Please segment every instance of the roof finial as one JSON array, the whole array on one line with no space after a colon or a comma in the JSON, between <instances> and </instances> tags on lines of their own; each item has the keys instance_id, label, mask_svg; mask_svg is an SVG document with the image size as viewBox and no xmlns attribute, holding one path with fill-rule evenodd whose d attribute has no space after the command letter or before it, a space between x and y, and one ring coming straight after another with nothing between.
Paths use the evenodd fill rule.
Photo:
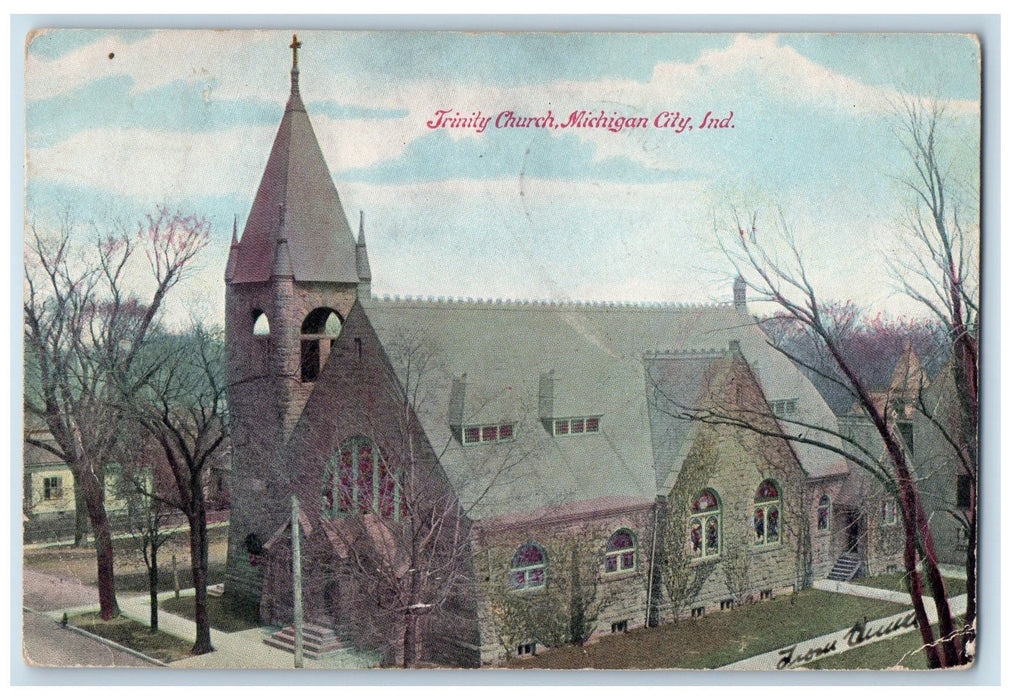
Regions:
<instances>
[{"instance_id":1,"label":"roof finial","mask_svg":"<svg viewBox=\"0 0 1011 700\"><path fill-rule=\"evenodd\" d=\"M297 39L297 34L293 34L293 40L289 47L293 52L293 66L292 70L297 72L298 68L298 49L301 48L301 42Z\"/></svg>"},{"instance_id":2,"label":"roof finial","mask_svg":"<svg viewBox=\"0 0 1011 700\"><path fill-rule=\"evenodd\" d=\"M237 228L237 213L233 217L232 245L238 245Z\"/></svg>"},{"instance_id":3,"label":"roof finial","mask_svg":"<svg viewBox=\"0 0 1011 700\"><path fill-rule=\"evenodd\" d=\"M298 66L298 50L302 45L298 39L297 34L293 34L293 40L289 47L292 49L293 55L293 62L291 74L292 93L297 94L298 92L298 75L299 71Z\"/></svg>"}]
</instances>

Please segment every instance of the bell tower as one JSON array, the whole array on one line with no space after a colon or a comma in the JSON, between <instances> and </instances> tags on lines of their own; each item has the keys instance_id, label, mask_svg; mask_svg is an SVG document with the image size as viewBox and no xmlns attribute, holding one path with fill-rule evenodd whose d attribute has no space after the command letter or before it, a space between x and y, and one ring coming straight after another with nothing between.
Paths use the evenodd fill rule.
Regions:
<instances>
[{"instance_id":1,"label":"bell tower","mask_svg":"<svg viewBox=\"0 0 1011 700\"><path fill-rule=\"evenodd\" d=\"M298 57L301 42L293 35L290 94L241 238L235 225L226 271L226 335L232 439L231 511L226 586L230 593L259 600L262 578L258 560L259 548L278 529L290 507L291 477L284 456L288 439L329 356L330 349L361 288L366 291L371 277L362 233L356 242L300 95Z\"/></svg>"}]
</instances>

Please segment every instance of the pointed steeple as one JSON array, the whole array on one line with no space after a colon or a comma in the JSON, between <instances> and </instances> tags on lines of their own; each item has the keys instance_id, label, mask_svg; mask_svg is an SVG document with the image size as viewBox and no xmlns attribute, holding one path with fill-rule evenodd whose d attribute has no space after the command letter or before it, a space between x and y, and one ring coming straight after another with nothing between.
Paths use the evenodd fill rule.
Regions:
<instances>
[{"instance_id":1,"label":"pointed steeple","mask_svg":"<svg viewBox=\"0 0 1011 700\"><path fill-rule=\"evenodd\" d=\"M364 212L360 210L360 219L359 234L356 249L356 265L359 278L362 281L371 281L371 274L364 232Z\"/></svg>"},{"instance_id":2,"label":"pointed steeple","mask_svg":"<svg viewBox=\"0 0 1011 700\"><path fill-rule=\"evenodd\" d=\"M358 241L356 247L356 266L359 279L359 296L367 298L371 296L371 273L364 233L364 212L360 210L360 220Z\"/></svg>"},{"instance_id":3,"label":"pointed steeple","mask_svg":"<svg viewBox=\"0 0 1011 700\"><path fill-rule=\"evenodd\" d=\"M896 364L889 385L889 393L893 396L900 397L912 400L916 398L921 390L927 386L928 382L926 374L916 353L912 347L911 340L907 339L905 347Z\"/></svg>"},{"instance_id":4,"label":"pointed steeple","mask_svg":"<svg viewBox=\"0 0 1011 700\"><path fill-rule=\"evenodd\" d=\"M237 236L237 214L233 219L233 227L232 238L229 255L226 266L225 277L225 282L231 282L233 278L237 259L239 242Z\"/></svg>"},{"instance_id":5,"label":"pointed steeple","mask_svg":"<svg viewBox=\"0 0 1011 700\"><path fill-rule=\"evenodd\" d=\"M234 268L233 283L266 282L274 270L274 259L279 252L278 241L285 238L290 256L291 275L299 282L358 283L355 241L340 200L299 92L298 49L302 45L295 36L292 43L291 92L243 233ZM283 218L277 215L283 209Z\"/></svg>"}]
</instances>

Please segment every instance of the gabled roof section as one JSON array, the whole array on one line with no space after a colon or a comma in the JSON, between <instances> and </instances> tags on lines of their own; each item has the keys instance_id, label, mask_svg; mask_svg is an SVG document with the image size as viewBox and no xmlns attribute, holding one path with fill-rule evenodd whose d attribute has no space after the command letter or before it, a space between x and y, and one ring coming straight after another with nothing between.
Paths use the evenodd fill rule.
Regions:
<instances>
[{"instance_id":1,"label":"gabled roof section","mask_svg":"<svg viewBox=\"0 0 1011 700\"><path fill-rule=\"evenodd\" d=\"M699 423L683 416L706 406L705 393L710 384L714 364L726 356L721 352L697 352L646 358L647 388L651 435L656 464L656 480L659 493L669 492L677 478L695 438Z\"/></svg>"},{"instance_id":2,"label":"gabled roof section","mask_svg":"<svg viewBox=\"0 0 1011 700\"><path fill-rule=\"evenodd\" d=\"M359 278L356 266L356 245L341 202L300 95L296 54L290 95L238 248L232 279L233 283L263 282L270 279L279 239L286 238L295 282L357 283Z\"/></svg>"}]
</instances>

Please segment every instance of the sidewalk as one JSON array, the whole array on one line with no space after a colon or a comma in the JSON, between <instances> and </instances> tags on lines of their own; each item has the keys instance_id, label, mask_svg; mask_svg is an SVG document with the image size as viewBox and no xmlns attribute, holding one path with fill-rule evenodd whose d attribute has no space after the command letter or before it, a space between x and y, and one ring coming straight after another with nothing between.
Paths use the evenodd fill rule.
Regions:
<instances>
[{"instance_id":1,"label":"sidewalk","mask_svg":"<svg viewBox=\"0 0 1011 700\"><path fill-rule=\"evenodd\" d=\"M268 646L262 641L274 630L270 628L258 628L232 633L222 632L211 628L211 642L215 651L208 654L190 657L170 664L172 668L221 669L292 669L294 665L294 654ZM304 669L343 669L368 668L376 665L371 656L351 650L345 650L330 658L316 660L304 658ZM159 612L159 630L191 642L195 640L195 623L183 617L169 613L162 608ZM120 600L121 614L148 625L150 616L149 597L143 596ZM180 597L193 597L193 588L182 592ZM160 594L159 599L173 597L173 592Z\"/></svg>"},{"instance_id":2,"label":"sidewalk","mask_svg":"<svg viewBox=\"0 0 1011 700\"><path fill-rule=\"evenodd\" d=\"M717 670L776 670L803 668L804 663L842 653L857 646L863 646L909 632L915 632L916 626L911 607L909 611L871 621L864 620L858 621L851 627L803 641L786 648L750 657L722 667ZM836 581L818 580L813 583L813 587L820 590L911 605L909 594ZM949 600L952 615L964 614L968 597L963 594ZM924 602L928 617L932 623L937 621L936 607L932 600L925 598Z\"/></svg>"}]
</instances>

